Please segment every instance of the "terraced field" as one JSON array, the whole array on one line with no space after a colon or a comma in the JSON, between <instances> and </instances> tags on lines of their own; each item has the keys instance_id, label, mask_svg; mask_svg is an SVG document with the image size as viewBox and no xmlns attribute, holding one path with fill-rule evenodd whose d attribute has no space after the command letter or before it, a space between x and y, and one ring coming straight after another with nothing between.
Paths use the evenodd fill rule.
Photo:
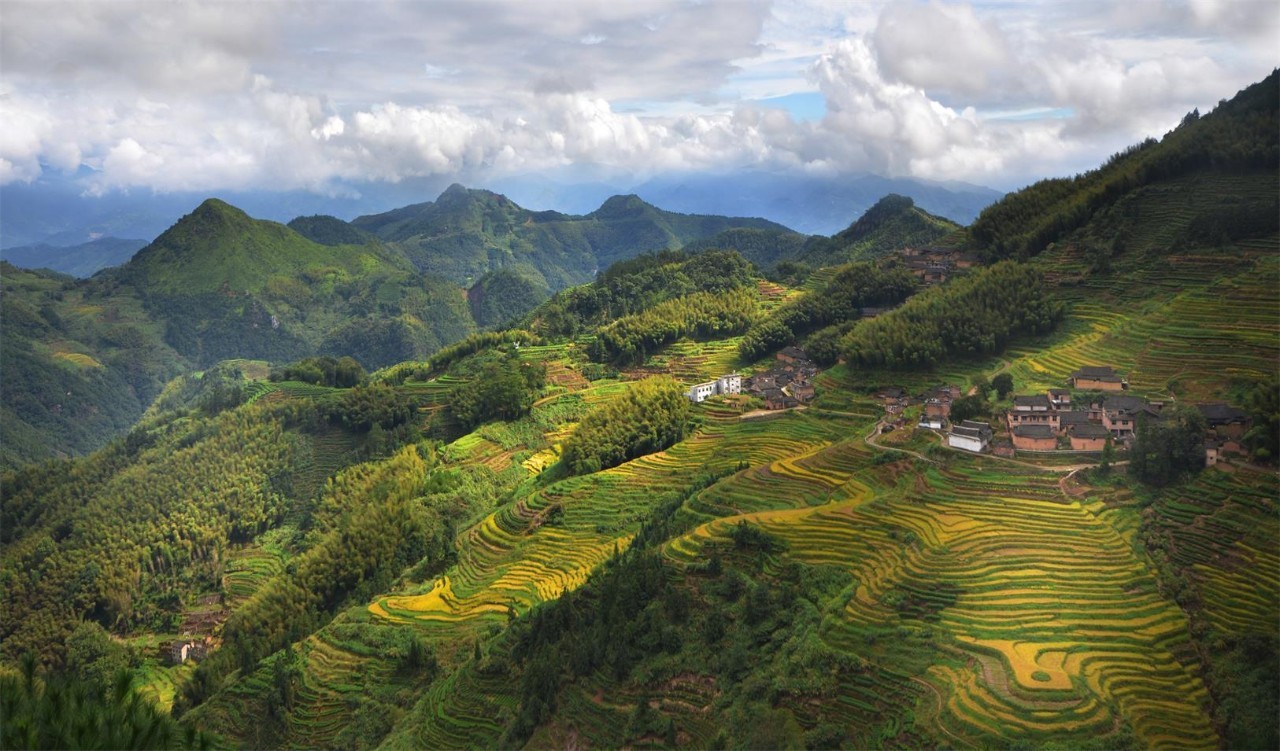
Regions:
<instances>
[{"instance_id":1,"label":"terraced field","mask_svg":"<svg viewBox=\"0 0 1280 751\"><path fill-rule=\"evenodd\" d=\"M604 472L560 481L496 511L458 536L458 565L423 591L380 599L369 607L374 615L395 621L445 625L469 620L505 620L509 607L518 613L580 585L589 573L618 549L625 548L662 493L680 489L701 472L715 472L753 464L766 466L785 457L823 446L836 438L835 423L794 415L765 424L715 418L690 439L666 451L644 457ZM456 639L447 628L440 637ZM743 483L755 483L757 478L744 476ZM789 465L778 471L801 472Z\"/></svg>"},{"instance_id":2,"label":"terraced field","mask_svg":"<svg viewBox=\"0 0 1280 751\"><path fill-rule=\"evenodd\" d=\"M1280 537L1280 519L1275 512L1276 499L1280 494L1280 481L1270 473L1246 471L1233 474L1218 472L1206 473L1195 482L1163 495L1157 502L1151 518L1150 535L1166 551L1174 570L1187 576L1200 598L1200 612L1220 635L1235 636L1258 634L1275 636L1280 629L1275 615L1280 611L1280 551L1275 543Z\"/></svg>"},{"instance_id":3,"label":"terraced field","mask_svg":"<svg viewBox=\"0 0 1280 751\"><path fill-rule=\"evenodd\" d=\"M1186 662L1187 619L1175 604L1159 596L1153 571L1134 555L1132 513L1108 509L1101 499L1067 500L1051 477L980 471L967 462L947 472L935 469L891 492L887 480L875 487L875 472L859 471L859 452L836 447L793 462L774 462L768 475L775 485L761 491L763 474L735 489L729 480L700 496L739 498L808 499L836 490L828 503L814 507L760 510L709 522L667 546L668 557L685 564L702 560L707 544L723 543L731 526L744 519L787 541L787 556L815 565L835 565L848 569L854 592L824 636L831 645L874 660L867 638L897 628L930 628L945 654L915 679L932 690L916 710L917 727L943 742L982 748L1009 741L1080 742L1129 727L1145 748L1215 747L1219 741L1206 713L1207 695L1193 663ZM736 502L748 506L768 505L759 501ZM899 682L885 690L903 690Z\"/></svg>"},{"instance_id":4,"label":"terraced field","mask_svg":"<svg viewBox=\"0 0 1280 751\"><path fill-rule=\"evenodd\" d=\"M1263 379L1280 365L1280 254L1273 253L1237 264L1233 272L1219 277L1224 263L1219 255L1183 256L1170 259L1173 294L1122 304L1093 301L1076 301L1065 330L1046 345L1040 343L1012 352L1012 371L1019 388L1062 387L1068 374L1085 365L1109 364L1127 374L1134 392L1153 395L1170 395L1186 399L1206 399L1219 395L1234 382Z\"/></svg>"}]
</instances>

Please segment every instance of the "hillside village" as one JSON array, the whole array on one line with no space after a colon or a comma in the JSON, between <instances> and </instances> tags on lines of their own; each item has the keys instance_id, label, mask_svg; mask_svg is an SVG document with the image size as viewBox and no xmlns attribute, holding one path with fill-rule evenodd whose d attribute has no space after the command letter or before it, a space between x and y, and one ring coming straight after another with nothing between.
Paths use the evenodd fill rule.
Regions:
<instances>
[{"instance_id":1,"label":"hillside village","mask_svg":"<svg viewBox=\"0 0 1280 751\"><path fill-rule=\"evenodd\" d=\"M906 413L910 407L919 407L918 428L939 432L949 448L1010 458L1021 452L1032 454L1101 454L1110 445L1123 451L1132 447L1141 420L1161 421L1166 402L1128 395L1129 381L1111 366L1083 366L1068 376L1064 387L1050 388L1041 393L1011 395L1010 406L997 424L975 420L951 421L952 404L963 395L961 387L950 383L913 397L899 386L879 388L873 397L883 406L882 432L889 432L907 427ZM777 352L770 369L749 376L733 373L690 386L686 396L695 404L714 396L747 394L762 399L764 410L779 411L807 405L817 395L812 381L819 370L801 347L789 346ZM1248 457L1243 441L1252 424L1247 412L1220 401L1195 404L1205 421L1204 454L1206 467L1232 457Z\"/></svg>"},{"instance_id":2,"label":"hillside village","mask_svg":"<svg viewBox=\"0 0 1280 751\"><path fill-rule=\"evenodd\" d=\"M906 427L904 414L909 406L920 406L918 427L944 433L949 447L967 451L1011 457L1020 452L1036 454L1076 452L1098 454L1109 445L1126 449L1132 446L1141 420L1160 421L1167 402L1127 395L1128 381L1110 366L1089 366L1075 371L1067 380L1067 388L1051 388L1043 393L1013 395L1000 424L965 419L953 424L950 419L952 403L962 395L958 386L943 385L924 395L912 399L899 387L883 388L876 395L884 407L884 430ZM1246 457L1247 452L1242 439L1252 425L1247 412L1220 401L1195 404L1205 420L1204 450L1207 467L1229 456Z\"/></svg>"}]
</instances>

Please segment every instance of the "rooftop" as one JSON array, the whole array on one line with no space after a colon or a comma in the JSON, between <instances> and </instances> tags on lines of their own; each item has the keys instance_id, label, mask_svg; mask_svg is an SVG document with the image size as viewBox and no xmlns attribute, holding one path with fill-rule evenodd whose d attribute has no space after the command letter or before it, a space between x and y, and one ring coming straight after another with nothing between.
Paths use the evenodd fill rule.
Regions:
<instances>
[{"instance_id":1,"label":"rooftop","mask_svg":"<svg viewBox=\"0 0 1280 751\"><path fill-rule=\"evenodd\" d=\"M1013 428L1013 435L1020 437L1031 438L1053 438L1055 434L1051 426L1047 425L1021 425Z\"/></svg>"},{"instance_id":2,"label":"rooftop","mask_svg":"<svg viewBox=\"0 0 1280 751\"><path fill-rule=\"evenodd\" d=\"M1071 427L1069 432L1071 436L1082 438L1104 438L1110 435L1109 431L1101 425L1085 422L1086 423L1076 424Z\"/></svg>"}]
</instances>

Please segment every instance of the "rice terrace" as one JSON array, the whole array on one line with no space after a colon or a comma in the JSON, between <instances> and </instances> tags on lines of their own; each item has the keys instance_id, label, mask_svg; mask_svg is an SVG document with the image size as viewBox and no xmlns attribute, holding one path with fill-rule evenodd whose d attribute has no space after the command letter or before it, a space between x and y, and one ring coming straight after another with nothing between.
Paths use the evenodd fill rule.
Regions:
<instances>
[{"instance_id":1,"label":"rice terrace","mask_svg":"<svg viewBox=\"0 0 1280 751\"><path fill-rule=\"evenodd\" d=\"M1168 3L1124 10L1030 4L729 2L552 3L310 3L305 25L290 5L84 3L67 15L17 0L5 4L0 106L14 134L0 144L0 748L1217 750L1280 748L1280 80L1271 60L1280 11L1271 3Z\"/></svg>"}]
</instances>

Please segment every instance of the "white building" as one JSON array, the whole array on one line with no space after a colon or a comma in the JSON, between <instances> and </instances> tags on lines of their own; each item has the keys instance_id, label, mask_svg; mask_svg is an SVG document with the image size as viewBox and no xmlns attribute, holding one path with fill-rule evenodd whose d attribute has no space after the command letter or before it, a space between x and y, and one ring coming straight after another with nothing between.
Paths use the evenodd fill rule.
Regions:
<instances>
[{"instance_id":1,"label":"white building","mask_svg":"<svg viewBox=\"0 0 1280 751\"><path fill-rule=\"evenodd\" d=\"M965 420L959 425L954 425L948 436L948 446L978 453L985 452L992 438L992 429L988 423Z\"/></svg>"},{"instance_id":2,"label":"white building","mask_svg":"<svg viewBox=\"0 0 1280 751\"><path fill-rule=\"evenodd\" d=\"M691 387L687 396L695 403L699 403L711 396L721 394L741 394L741 376L735 373L722 376L715 380L697 384Z\"/></svg>"}]
</instances>

